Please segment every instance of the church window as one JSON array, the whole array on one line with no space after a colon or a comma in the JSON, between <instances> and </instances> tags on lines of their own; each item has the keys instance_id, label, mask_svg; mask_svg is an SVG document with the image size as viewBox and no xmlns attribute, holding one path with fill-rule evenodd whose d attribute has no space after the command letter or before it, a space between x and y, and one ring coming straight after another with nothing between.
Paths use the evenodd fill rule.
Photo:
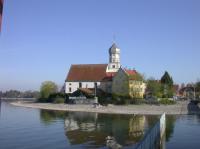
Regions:
<instances>
[{"instance_id":1,"label":"church window","mask_svg":"<svg viewBox=\"0 0 200 149\"><path fill-rule=\"evenodd\" d=\"M71 87L69 87L69 92L71 92Z\"/></svg>"},{"instance_id":2,"label":"church window","mask_svg":"<svg viewBox=\"0 0 200 149\"><path fill-rule=\"evenodd\" d=\"M112 65L112 68L115 68L115 65Z\"/></svg>"},{"instance_id":3,"label":"church window","mask_svg":"<svg viewBox=\"0 0 200 149\"><path fill-rule=\"evenodd\" d=\"M97 82L94 83L94 88L97 88Z\"/></svg>"},{"instance_id":4,"label":"church window","mask_svg":"<svg viewBox=\"0 0 200 149\"><path fill-rule=\"evenodd\" d=\"M79 88L82 88L82 84L83 83L79 82Z\"/></svg>"}]
</instances>

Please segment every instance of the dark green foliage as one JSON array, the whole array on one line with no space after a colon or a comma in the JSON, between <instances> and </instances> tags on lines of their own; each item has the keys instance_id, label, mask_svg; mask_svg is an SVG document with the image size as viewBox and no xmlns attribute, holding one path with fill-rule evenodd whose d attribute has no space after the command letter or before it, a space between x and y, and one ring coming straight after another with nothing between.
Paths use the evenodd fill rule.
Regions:
<instances>
[{"instance_id":1,"label":"dark green foliage","mask_svg":"<svg viewBox=\"0 0 200 149\"><path fill-rule=\"evenodd\" d=\"M173 83L173 79L172 78L166 70L164 74L161 78L162 89L163 95L162 97L166 98L170 98L173 97L175 90L174 92Z\"/></svg>"},{"instance_id":2,"label":"dark green foliage","mask_svg":"<svg viewBox=\"0 0 200 149\"><path fill-rule=\"evenodd\" d=\"M149 79L147 82L147 91L152 95L150 96L156 97L160 97L158 98L162 97L162 86L160 82L156 80L152 79Z\"/></svg>"},{"instance_id":3,"label":"dark green foliage","mask_svg":"<svg viewBox=\"0 0 200 149\"><path fill-rule=\"evenodd\" d=\"M164 98L160 99L159 103L161 104L168 105L176 104L177 103L173 100L169 100L168 98Z\"/></svg>"},{"instance_id":4,"label":"dark green foliage","mask_svg":"<svg viewBox=\"0 0 200 149\"><path fill-rule=\"evenodd\" d=\"M130 102L130 104L134 104L138 105L146 103L147 102L143 99L131 99Z\"/></svg>"},{"instance_id":5,"label":"dark green foliage","mask_svg":"<svg viewBox=\"0 0 200 149\"><path fill-rule=\"evenodd\" d=\"M198 82L196 82L195 86L195 90L198 92L200 92L200 81Z\"/></svg>"},{"instance_id":6,"label":"dark green foliage","mask_svg":"<svg viewBox=\"0 0 200 149\"><path fill-rule=\"evenodd\" d=\"M65 103L65 99L60 97L59 97L55 98L55 99L53 103Z\"/></svg>"},{"instance_id":7,"label":"dark green foliage","mask_svg":"<svg viewBox=\"0 0 200 149\"><path fill-rule=\"evenodd\" d=\"M39 98L38 97L37 102L43 103L47 103L48 102L48 98Z\"/></svg>"},{"instance_id":8,"label":"dark green foliage","mask_svg":"<svg viewBox=\"0 0 200 149\"><path fill-rule=\"evenodd\" d=\"M69 97L68 94L64 93L53 93L51 94L50 94L48 98L40 98L39 97L38 102L47 103L60 103L58 102L63 103L67 103L69 101Z\"/></svg>"},{"instance_id":9,"label":"dark green foliage","mask_svg":"<svg viewBox=\"0 0 200 149\"><path fill-rule=\"evenodd\" d=\"M104 96L98 96L98 102L102 105L112 104L113 102L112 97L111 99L111 95L107 96L108 97Z\"/></svg>"},{"instance_id":10,"label":"dark green foliage","mask_svg":"<svg viewBox=\"0 0 200 149\"><path fill-rule=\"evenodd\" d=\"M130 103L130 99L132 99L128 96L120 95L112 94L112 103L118 105L122 105L129 104Z\"/></svg>"},{"instance_id":11,"label":"dark green foliage","mask_svg":"<svg viewBox=\"0 0 200 149\"><path fill-rule=\"evenodd\" d=\"M120 105L130 104L130 99L131 101L130 97L126 96L119 95L113 94L112 95L110 94L107 96L99 96L98 98L98 102L103 105L111 104Z\"/></svg>"},{"instance_id":12,"label":"dark green foliage","mask_svg":"<svg viewBox=\"0 0 200 149\"><path fill-rule=\"evenodd\" d=\"M48 102L55 103L57 99L62 99L65 101L62 103L67 103L69 98L68 94L64 93L52 93L54 94L50 94L48 98Z\"/></svg>"},{"instance_id":13,"label":"dark green foliage","mask_svg":"<svg viewBox=\"0 0 200 149\"><path fill-rule=\"evenodd\" d=\"M196 98L199 99L200 99L200 81L196 82L195 86L195 90Z\"/></svg>"},{"instance_id":14,"label":"dark green foliage","mask_svg":"<svg viewBox=\"0 0 200 149\"><path fill-rule=\"evenodd\" d=\"M172 78L166 70L164 74L161 78L161 83L164 84L168 85L169 86L173 86L173 79Z\"/></svg>"}]
</instances>

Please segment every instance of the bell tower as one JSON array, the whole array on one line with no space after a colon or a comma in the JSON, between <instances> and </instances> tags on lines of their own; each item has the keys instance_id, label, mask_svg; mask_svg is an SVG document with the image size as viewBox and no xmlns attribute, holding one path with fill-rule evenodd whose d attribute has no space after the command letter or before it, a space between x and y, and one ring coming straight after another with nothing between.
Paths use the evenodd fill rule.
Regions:
<instances>
[{"instance_id":1,"label":"bell tower","mask_svg":"<svg viewBox=\"0 0 200 149\"><path fill-rule=\"evenodd\" d=\"M109 62L107 70L107 72L117 72L120 67L120 50L114 42L111 47L109 49Z\"/></svg>"}]
</instances>

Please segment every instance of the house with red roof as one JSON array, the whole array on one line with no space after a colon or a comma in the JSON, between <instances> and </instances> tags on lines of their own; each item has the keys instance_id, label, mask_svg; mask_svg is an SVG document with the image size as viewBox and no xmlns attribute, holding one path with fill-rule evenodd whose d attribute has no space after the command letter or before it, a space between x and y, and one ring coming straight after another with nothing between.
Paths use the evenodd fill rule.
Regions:
<instances>
[{"instance_id":1,"label":"house with red roof","mask_svg":"<svg viewBox=\"0 0 200 149\"><path fill-rule=\"evenodd\" d=\"M144 83L142 75L141 75L135 70L120 68L113 78L112 83L112 93L119 96L125 96L133 98L143 98L143 97L145 93L146 84Z\"/></svg>"}]
</instances>

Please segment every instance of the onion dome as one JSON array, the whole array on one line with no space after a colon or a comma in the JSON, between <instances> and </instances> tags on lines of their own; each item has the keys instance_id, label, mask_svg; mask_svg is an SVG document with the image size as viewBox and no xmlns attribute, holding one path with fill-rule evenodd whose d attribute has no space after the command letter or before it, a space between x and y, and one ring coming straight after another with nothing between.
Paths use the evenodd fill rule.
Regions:
<instances>
[{"instance_id":1,"label":"onion dome","mask_svg":"<svg viewBox=\"0 0 200 149\"><path fill-rule=\"evenodd\" d=\"M111 47L109 49L109 54L115 54L120 53L120 50L114 42Z\"/></svg>"}]
</instances>

